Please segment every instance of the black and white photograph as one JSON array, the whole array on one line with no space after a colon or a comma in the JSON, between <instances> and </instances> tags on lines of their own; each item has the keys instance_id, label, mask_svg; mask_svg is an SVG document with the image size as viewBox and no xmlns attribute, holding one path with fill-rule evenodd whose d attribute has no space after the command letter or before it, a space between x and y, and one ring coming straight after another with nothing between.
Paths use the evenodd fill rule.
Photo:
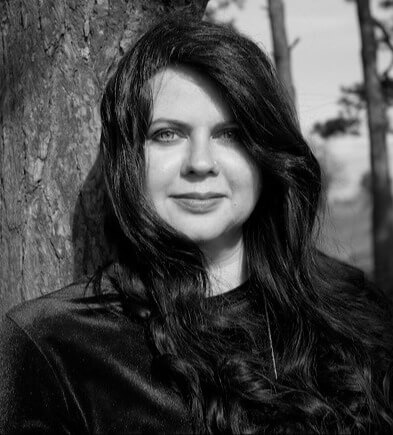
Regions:
<instances>
[{"instance_id":1,"label":"black and white photograph","mask_svg":"<svg viewBox=\"0 0 393 435\"><path fill-rule=\"evenodd\" d=\"M393 434L393 0L0 0L0 435L257 434L351 434Z\"/></svg>"}]
</instances>

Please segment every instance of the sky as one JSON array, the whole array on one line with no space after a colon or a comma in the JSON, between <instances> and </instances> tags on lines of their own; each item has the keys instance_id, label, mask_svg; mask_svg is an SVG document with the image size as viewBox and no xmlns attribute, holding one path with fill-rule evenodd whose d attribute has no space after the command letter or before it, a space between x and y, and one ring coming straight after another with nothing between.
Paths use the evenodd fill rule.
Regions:
<instances>
[{"instance_id":1,"label":"sky","mask_svg":"<svg viewBox=\"0 0 393 435\"><path fill-rule=\"evenodd\" d=\"M304 130L308 130L316 121L325 119L336 114L338 108L336 103L339 97L340 86L349 85L362 80L359 35L355 5L344 0L286 0L285 5L287 34L289 44L299 37L299 41L292 51L292 65L294 82L296 87L300 120ZM238 8L235 4L217 15L217 19L226 20L234 17L236 28L252 39L271 53L271 39L266 0L245 0L243 8ZM209 1L213 4L215 0Z\"/></svg>"},{"instance_id":2,"label":"sky","mask_svg":"<svg viewBox=\"0 0 393 435\"><path fill-rule=\"evenodd\" d=\"M370 170L368 133L364 122L359 137L347 136L322 142L308 136L314 123L337 115L339 108L337 102L340 96L340 87L362 82L363 78L361 63L360 37L355 3L344 0L284 0L288 40L290 44L298 37L299 41L292 51L292 72L297 94L297 104L302 130L316 154L325 159L325 164L336 174L329 190L329 200L348 200L359 194L361 177ZM268 0L244 0L244 6L240 8L234 4L218 13L216 19L223 21L234 19L234 25L239 31L252 39L269 53L272 53L270 28L266 6ZM393 141L390 139L390 170L393 175ZM208 4L213 5L217 0L210 0ZM387 58L380 57L381 65ZM370 1L375 4L375 0Z\"/></svg>"}]
</instances>

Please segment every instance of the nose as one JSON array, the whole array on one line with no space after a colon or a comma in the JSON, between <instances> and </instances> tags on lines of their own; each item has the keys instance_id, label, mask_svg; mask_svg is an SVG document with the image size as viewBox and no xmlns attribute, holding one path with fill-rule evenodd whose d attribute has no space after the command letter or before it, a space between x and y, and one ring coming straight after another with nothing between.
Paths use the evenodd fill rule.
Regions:
<instances>
[{"instance_id":1,"label":"nose","mask_svg":"<svg viewBox=\"0 0 393 435\"><path fill-rule=\"evenodd\" d=\"M190 137L186 154L184 158L181 170L182 175L196 175L198 176L215 175L219 174L219 168L217 162L214 158L212 151L212 145L209 134L201 132Z\"/></svg>"}]
</instances>

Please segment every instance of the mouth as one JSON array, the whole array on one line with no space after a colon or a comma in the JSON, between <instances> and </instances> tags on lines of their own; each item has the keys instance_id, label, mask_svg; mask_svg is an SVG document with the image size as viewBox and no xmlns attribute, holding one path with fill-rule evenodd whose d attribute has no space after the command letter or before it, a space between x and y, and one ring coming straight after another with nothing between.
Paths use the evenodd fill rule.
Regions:
<instances>
[{"instance_id":1,"label":"mouth","mask_svg":"<svg viewBox=\"0 0 393 435\"><path fill-rule=\"evenodd\" d=\"M212 192L202 193L191 192L193 193L187 193L175 195L172 195L172 197L179 207L188 212L195 214L202 214L210 212L216 209L221 204L221 200L226 196L219 193Z\"/></svg>"},{"instance_id":2,"label":"mouth","mask_svg":"<svg viewBox=\"0 0 393 435\"><path fill-rule=\"evenodd\" d=\"M206 200L220 198L226 196L220 193L212 192L201 193L197 192L189 192L191 193L186 193L171 195L173 197L179 199L181 199L202 200L200 201Z\"/></svg>"}]
</instances>

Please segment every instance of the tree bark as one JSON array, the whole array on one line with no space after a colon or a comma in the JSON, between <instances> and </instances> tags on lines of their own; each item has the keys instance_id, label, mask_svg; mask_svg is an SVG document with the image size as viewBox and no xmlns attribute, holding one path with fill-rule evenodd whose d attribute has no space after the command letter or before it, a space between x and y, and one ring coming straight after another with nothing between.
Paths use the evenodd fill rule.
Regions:
<instances>
[{"instance_id":1,"label":"tree bark","mask_svg":"<svg viewBox=\"0 0 393 435\"><path fill-rule=\"evenodd\" d=\"M390 177L388 164L387 137L388 124L385 104L380 81L377 71L377 47L374 24L370 10L369 0L357 0L357 9L360 29L362 49L362 58L367 106L368 124L370 141L373 205L372 222L373 234L374 266L375 280L380 287L393 298L393 206Z\"/></svg>"},{"instance_id":2,"label":"tree bark","mask_svg":"<svg viewBox=\"0 0 393 435\"><path fill-rule=\"evenodd\" d=\"M0 285L0 315L18 302L44 294L92 272L108 259L109 252L104 240L101 215L103 207L102 181L97 156L100 131L99 106L102 92L110 71L124 51L155 19L180 8L197 19L201 18L208 0L119 0L112 2L105 0L55 0L37 1L23 0L16 2L0 1L1 28L0 55Z\"/></svg>"},{"instance_id":3,"label":"tree bark","mask_svg":"<svg viewBox=\"0 0 393 435\"><path fill-rule=\"evenodd\" d=\"M285 13L283 0L268 0L268 7L273 47L273 55L278 75L285 87L295 107L296 104L296 96L291 69L291 52L287 38L285 22Z\"/></svg>"}]
</instances>

